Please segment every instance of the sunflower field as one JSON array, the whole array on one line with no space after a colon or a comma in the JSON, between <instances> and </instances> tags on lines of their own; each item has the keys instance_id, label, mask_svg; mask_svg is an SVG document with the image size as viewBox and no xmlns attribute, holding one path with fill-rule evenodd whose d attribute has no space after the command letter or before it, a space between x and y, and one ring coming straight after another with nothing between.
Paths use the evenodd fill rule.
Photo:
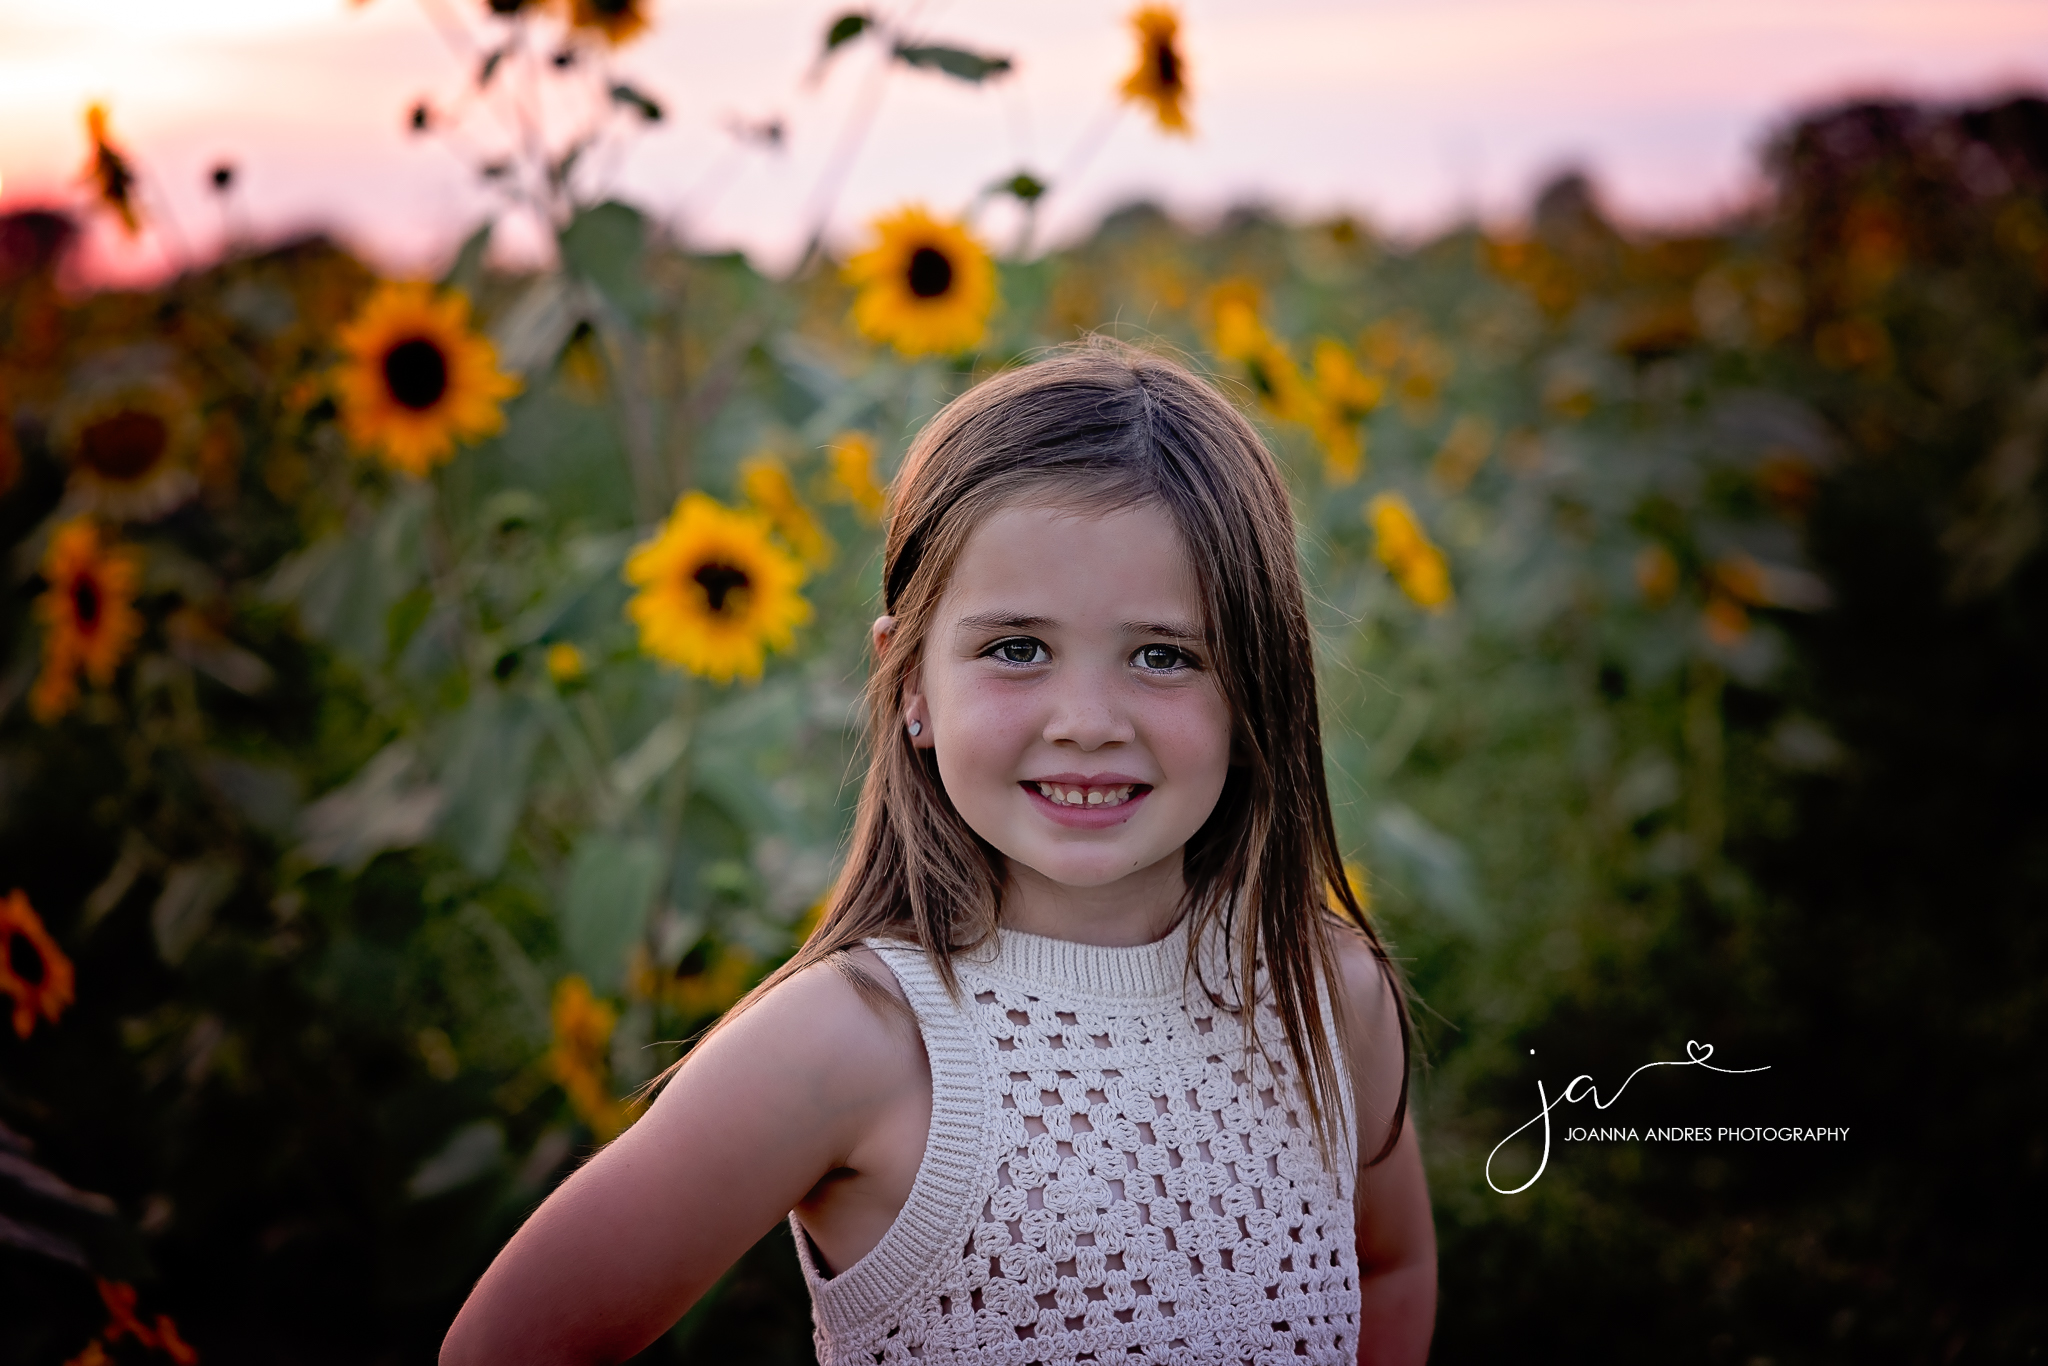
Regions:
<instances>
[{"instance_id":1,"label":"sunflower field","mask_svg":"<svg viewBox=\"0 0 2048 1366\"><path fill-rule=\"evenodd\" d=\"M923 421L976 379L1093 330L1171 352L1217 380L1265 430L1291 481L1321 640L1329 771L1354 874L1415 984L1423 1046L1415 1093L1443 1248L1437 1359L2022 1361L2044 1344L2039 1236L2022 1215L2048 1169L2040 1068L2048 905L2048 568L2040 556L2048 418L2048 103L2019 97L1974 108L1850 105L1788 121L1768 151L1769 199L1744 217L1679 233L1616 226L1582 177L1552 183L1516 232L1468 227L1397 243L1350 219L1292 224L1252 210L1194 227L1140 204L1057 251L995 250L966 215L906 204L834 261L821 239L787 278L675 241L632 205L570 191L577 138L486 173L554 225L558 266L518 275L486 267L487 224L435 280L391 280L319 237L241 250L147 291L85 292L66 283L80 213L135 217L138 175L102 109L88 123L97 205L0 217L0 943L0 1355L18 1362L423 1362L494 1250L577 1161L635 1120L640 1088L801 939L835 876L863 758L856 717L891 471ZM1576 1072L1613 1083L1692 1040L1755 1077L1642 1081L1629 1123L1843 1125L1852 1138L1827 1150L1683 1144L1556 1145L1539 1182L1503 1197L1493 1149ZM809 1314L786 1235L778 1230L646 1356L675 1361L809 1361ZM1175 15L1136 16L1137 65L1120 93L1163 136L1190 132ZM834 22L822 51L882 42L905 70L983 84L1005 58L917 41L856 12ZM638 32L640 6L582 0L548 21L598 51ZM660 118L654 98L619 84L596 95L614 122ZM991 190L1030 214L1049 186L1023 171ZM496 0L489 23L543 22Z\"/></svg>"}]
</instances>

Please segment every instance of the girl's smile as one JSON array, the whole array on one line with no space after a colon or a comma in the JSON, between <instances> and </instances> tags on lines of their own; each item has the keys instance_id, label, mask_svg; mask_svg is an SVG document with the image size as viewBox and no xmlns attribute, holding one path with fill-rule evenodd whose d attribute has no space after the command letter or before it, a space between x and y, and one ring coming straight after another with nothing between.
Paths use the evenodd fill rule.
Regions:
<instances>
[{"instance_id":1,"label":"girl's smile","mask_svg":"<svg viewBox=\"0 0 2048 1366\"><path fill-rule=\"evenodd\" d=\"M1148 785L1120 774L1086 775L1063 773L1020 784L1028 794L1033 794L1046 804L1048 818L1075 829L1101 829L1119 824L1131 817L1133 806L1152 790Z\"/></svg>"},{"instance_id":2,"label":"girl's smile","mask_svg":"<svg viewBox=\"0 0 2048 1366\"><path fill-rule=\"evenodd\" d=\"M1070 936L1111 932L1103 920L1138 913L1147 934L1163 933L1180 901L1180 850L1214 810L1229 770L1231 715L1216 678L1200 592L1180 534L1165 509L1151 504L1103 513L1027 505L1008 506L987 517L962 548L932 622L904 715L921 729L913 744L934 749L945 791L968 824L1012 863L1004 920L1022 929L1031 922Z\"/></svg>"}]
</instances>

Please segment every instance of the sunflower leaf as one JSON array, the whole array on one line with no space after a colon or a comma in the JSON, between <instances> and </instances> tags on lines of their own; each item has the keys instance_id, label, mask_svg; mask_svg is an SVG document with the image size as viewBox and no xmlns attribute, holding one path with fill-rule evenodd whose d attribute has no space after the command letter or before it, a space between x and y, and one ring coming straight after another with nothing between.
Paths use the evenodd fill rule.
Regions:
<instances>
[{"instance_id":1,"label":"sunflower leaf","mask_svg":"<svg viewBox=\"0 0 2048 1366\"><path fill-rule=\"evenodd\" d=\"M602 297L628 318L644 318L654 307L645 287L641 268L646 236L646 222L641 212L613 200L582 210L560 234L559 245L564 263L577 275L591 283Z\"/></svg>"},{"instance_id":2,"label":"sunflower leaf","mask_svg":"<svg viewBox=\"0 0 2048 1366\"><path fill-rule=\"evenodd\" d=\"M400 739L379 752L354 777L304 809L296 825L303 842L295 854L313 866L334 866L353 876L384 850L412 847L422 842L436 826L444 798L441 788L421 781L423 768L411 743Z\"/></svg>"},{"instance_id":3,"label":"sunflower leaf","mask_svg":"<svg viewBox=\"0 0 2048 1366\"><path fill-rule=\"evenodd\" d=\"M874 26L875 22L870 14L855 11L843 14L834 19L827 32L824 51L829 54Z\"/></svg>"},{"instance_id":4,"label":"sunflower leaf","mask_svg":"<svg viewBox=\"0 0 2048 1366\"><path fill-rule=\"evenodd\" d=\"M560 908L562 943L571 967L585 976L594 990L606 994L617 990L623 980L628 952L643 934L647 913L664 868L659 846L652 839L590 832L579 842L571 858Z\"/></svg>"},{"instance_id":5,"label":"sunflower leaf","mask_svg":"<svg viewBox=\"0 0 2048 1366\"><path fill-rule=\"evenodd\" d=\"M450 754L441 779L448 799L441 815L439 835L479 877L493 877L501 867L523 807L532 760L543 732L541 716L521 698L507 696L494 687L479 687L457 720Z\"/></svg>"},{"instance_id":6,"label":"sunflower leaf","mask_svg":"<svg viewBox=\"0 0 2048 1366\"><path fill-rule=\"evenodd\" d=\"M482 281L484 257L492 234L493 222L487 219L465 239L441 282L442 286L459 289L473 297Z\"/></svg>"},{"instance_id":7,"label":"sunflower leaf","mask_svg":"<svg viewBox=\"0 0 2048 1366\"><path fill-rule=\"evenodd\" d=\"M1025 204L1033 204L1047 192L1049 186L1037 177L1028 172L1021 171L989 187L993 192L1011 195Z\"/></svg>"},{"instance_id":8,"label":"sunflower leaf","mask_svg":"<svg viewBox=\"0 0 2048 1366\"><path fill-rule=\"evenodd\" d=\"M639 113L648 122L659 122L663 117L663 108L657 101L630 85L623 83L614 83L609 90L610 99L615 103L627 106Z\"/></svg>"},{"instance_id":9,"label":"sunflower leaf","mask_svg":"<svg viewBox=\"0 0 2048 1366\"><path fill-rule=\"evenodd\" d=\"M957 48L935 45L910 45L898 43L893 50L893 56L913 67L937 70L971 83L980 83L989 78L1005 74L1012 69L1012 61L1006 57L981 55Z\"/></svg>"},{"instance_id":10,"label":"sunflower leaf","mask_svg":"<svg viewBox=\"0 0 2048 1366\"><path fill-rule=\"evenodd\" d=\"M478 88L482 89L489 86L503 60L510 52L510 44L494 49L486 55L480 67L477 79Z\"/></svg>"},{"instance_id":11,"label":"sunflower leaf","mask_svg":"<svg viewBox=\"0 0 2048 1366\"><path fill-rule=\"evenodd\" d=\"M173 866L151 911L151 927L162 959L175 967L210 926L214 913L234 890L239 871L233 863L220 858L209 858Z\"/></svg>"}]
</instances>

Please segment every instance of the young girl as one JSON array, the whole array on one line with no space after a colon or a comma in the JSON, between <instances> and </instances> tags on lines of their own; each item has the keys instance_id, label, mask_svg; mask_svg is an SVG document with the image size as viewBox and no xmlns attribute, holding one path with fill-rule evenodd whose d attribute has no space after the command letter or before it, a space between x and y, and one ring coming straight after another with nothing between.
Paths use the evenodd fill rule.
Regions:
<instances>
[{"instance_id":1,"label":"young girl","mask_svg":"<svg viewBox=\"0 0 2048 1366\"><path fill-rule=\"evenodd\" d=\"M1175 364L1098 341L985 381L942 411L913 445L895 490L868 698L872 754L845 873L819 930L680 1064L643 1118L554 1192L493 1263L458 1316L441 1353L448 1365L620 1361L651 1343L778 1219L788 1215L811 1292L820 1363L1421 1363L1435 1305L1435 1237L1407 1100L1407 1021L1397 977L1343 873L1323 775L1312 653L1285 486L1251 426L1217 394Z\"/></svg>"}]
</instances>

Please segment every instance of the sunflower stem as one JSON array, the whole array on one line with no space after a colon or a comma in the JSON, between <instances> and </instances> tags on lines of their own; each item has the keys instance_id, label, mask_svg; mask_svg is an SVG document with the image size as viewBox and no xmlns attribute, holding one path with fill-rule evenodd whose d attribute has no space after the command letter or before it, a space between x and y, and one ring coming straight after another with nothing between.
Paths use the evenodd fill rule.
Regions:
<instances>
[{"instance_id":1,"label":"sunflower stem","mask_svg":"<svg viewBox=\"0 0 2048 1366\"><path fill-rule=\"evenodd\" d=\"M658 801L658 835L663 867L671 867L679 847L683 814L689 792L688 767L698 702L699 684L695 678L687 674L682 677L675 703L675 715L683 726L686 738L682 751L662 778Z\"/></svg>"},{"instance_id":2,"label":"sunflower stem","mask_svg":"<svg viewBox=\"0 0 2048 1366\"><path fill-rule=\"evenodd\" d=\"M653 401L645 386L646 354L631 326L606 307L597 330L606 350L614 379L623 440L635 493L636 518L645 525L657 522L667 510L673 495L660 455Z\"/></svg>"}]
</instances>

